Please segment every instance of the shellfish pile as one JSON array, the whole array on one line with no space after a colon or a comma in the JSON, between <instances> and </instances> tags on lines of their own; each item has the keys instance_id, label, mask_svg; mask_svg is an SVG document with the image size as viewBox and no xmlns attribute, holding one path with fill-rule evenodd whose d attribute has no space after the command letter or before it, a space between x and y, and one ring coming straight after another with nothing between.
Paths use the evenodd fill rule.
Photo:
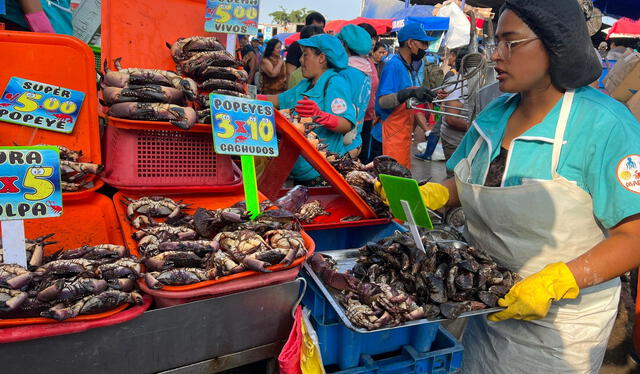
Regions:
<instances>
[{"instance_id":1,"label":"shellfish pile","mask_svg":"<svg viewBox=\"0 0 640 374\"><path fill-rule=\"evenodd\" d=\"M190 206L166 197L153 196L123 201L127 206L127 215L132 225L140 230L133 233L133 238L138 241L138 249L146 269L145 280L148 288L159 289L166 285L174 286L190 284L208 280L212 280L247 270L263 272L272 272L271 265L281 264L288 268L295 259L306 256L307 252L300 230L300 225L295 214L270 206L263 206L264 211L257 219L251 220L242 202L231 207L212 210L198 207L192 215L183 212ZM165 222L160 223L153 219L163 217Z\"/></svg>"},{"instance_id":2,"label":"shellfish pile","mask_svg":"<svg viewBox=\"0 0 640 374\"><path fill-rule=\"evenodd\" d=\"M76 249L58 251L47 257L43 257L43 247L55 242L45 242L52 234L27 241L28 268L13 264L0 263L0 318L13 318L46 317L61 321L80 315L102 313L113 309L123 304L142 304L142 297L136 290L136 281L141 275L142 268L138 260L130 256L124 246L108 244L86 245Z\"/></svg>"},{"instance_id":3,"label":"shellfish pile","mask_svg":"<svg viewBox=\"0 0 640 374\"><path fill-rule=\"evenodd\" d=\"M208 99L208 92L240 97L248 97L244 85L249 77L245 71L237 68L242 64L235 57L225 50L225 47L214 37L195 36L179 39L173 44L166 44L170 49L173 59L176 63L178 74L192 78L197 82L200 94L197 99L198 108L198 123L211 123L211 114Z\"/></svg>"},{"instance_id":4,"label":"shellfish pile","mask_svg":"<svg viewBox=\"0 0 640 374\"><path fill-rule=\"evenodd\" d=\"M75 192L80 190L90 183L86 178L90 175L96 175L102 172L105 166L88 162L81 162L80 159L82 158L83 154L81 150L75 151L63 146L55 145L59 150L61 174L61 187L63 192Z\"/></svg>"},{"instance_id":5,"label":"shellfish pile","mask_svg":"<svg viewBox=\"0 0 640 374\"><path fill-rule=\"evenodd\" d=\"M504 296L521 277L499 265L484 251L458 241L431 241L423 237L426 254L417 248L410 234L396 231L393 236L381 240L376 243L370 243L359 249L359 257L355 266L345 274L337 272L331 258L315 255L311 262L314 271L327 284L342 291L339 300L345 308L347 317L357 326L370 329L395 326L404 322L423 318L432 319L446 318L454 319L463 313L497 306L498 299Z\"/></svg>"},{"instance_id":6,"label":"shellfish pile","mask_svg":"<svg viewBox=\"0 0 640 374\"><path fill-rule=\"evenodd\" d=\"M106 59L104 65L104 72L101 76L100 84L102 91L102 97L101 104L109 107L108 115L115 117L136 120L159 121L167 121L182 129L189 129L195 124L197 117L196 111L188 105L189 101L195 100L198 90L197 84L191 79L183 77L174 72L155 69L131 68L122 69L119 57L114 62L117 71L110 71Z\"/></svg>"}]
</instances>

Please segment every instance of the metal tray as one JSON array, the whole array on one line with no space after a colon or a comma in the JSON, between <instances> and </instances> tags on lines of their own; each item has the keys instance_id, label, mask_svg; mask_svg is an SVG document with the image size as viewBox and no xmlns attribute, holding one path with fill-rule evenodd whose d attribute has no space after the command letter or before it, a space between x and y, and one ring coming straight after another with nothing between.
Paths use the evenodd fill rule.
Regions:
<instances>
[{"instance_id":1,"label":"metal tray","mask_svg":"<svg viewBox=\"0 0 640 374\"><path fill-rule=\"evenodd\" d=\"M400 324L396 326L370 330L354 326L345 314L345 310L338 300L337 297L341 291L325 285L314 272L309 263L304 263L303 267L309 276L318 287L334 309L344 324L350 329L359 333L372 333L396 328L412 326L431 323L438 323L451 320L443 318L432 320L426 319L421 319ZM321 254L330 256L337 262L337 271L344 272L353 268L359 255L358 249L346 249L342 250L321 251ZM505 308L500 307L496 307L463 313L457 319L497 312Z\"/></svg>"}]
</instances>

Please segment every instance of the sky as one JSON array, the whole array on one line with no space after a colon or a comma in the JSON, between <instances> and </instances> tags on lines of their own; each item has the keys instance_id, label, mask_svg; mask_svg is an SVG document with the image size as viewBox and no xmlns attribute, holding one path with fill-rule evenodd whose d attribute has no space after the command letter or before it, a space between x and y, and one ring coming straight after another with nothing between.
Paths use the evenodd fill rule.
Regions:
<instances>
[{"instance_id":1,"label":"sky","mask_svg":"<svg viewBox=\"0 0 640 374\"><path fill-rule=\"evenodd\" d=\"M327 20L344 19L348 20L360 16L361 0L260 0L260 8L259 23L271 23L271 17L267 14L279 10L281 5L289 11L304 8L316 10L324 15Z\"/></svg>"}]
</instances>

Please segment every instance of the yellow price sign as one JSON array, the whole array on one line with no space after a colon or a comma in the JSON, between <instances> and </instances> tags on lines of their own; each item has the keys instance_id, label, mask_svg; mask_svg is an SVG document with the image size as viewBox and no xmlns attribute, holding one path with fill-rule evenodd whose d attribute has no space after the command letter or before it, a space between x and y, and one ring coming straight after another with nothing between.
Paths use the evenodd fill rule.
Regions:
<instances>
[{"instance_id":1,"label":"yellow price sign","mask_svg":"<svg viewBox=\"0 0 640 374\"><path fill-rule=\"evenodd\" d=\"M210 100L215 151L220 154L249 155L274 157L278 155L278 148L274 117L274 106L269 102L216 94L210 94Z\"/></svg>"},{"instance_id":2,"label":"yellow price sign","mask_svg":"<svg viewBox=\"0 0 640 374\"><path fill-rule=\"evenodd\" d=\"M205 18L205 31L210 32L234 34L257 34L258 30L259 0L207 0L207 8Z\"/></svg>"}]
</instances>

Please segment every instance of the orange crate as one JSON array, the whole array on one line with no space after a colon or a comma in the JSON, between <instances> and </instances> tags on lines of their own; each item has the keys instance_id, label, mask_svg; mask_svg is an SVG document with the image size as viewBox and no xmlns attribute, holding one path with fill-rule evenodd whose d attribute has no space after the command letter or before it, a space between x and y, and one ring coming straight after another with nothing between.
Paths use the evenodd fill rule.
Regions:
<instances>
[{"instance_id":1,"label":"orange crate","mask_svg":"<svg viewBox=\"0 0 640 374\"><path fill-rule=\"evenodd\" d=\"M288 177L297 158L301 155L326 179L333 188L332 192L343 196L342 203L348 204L339 210L350 213L342 216L337 215L327 218L334 222L348 215L358 215L365 219L371 219L376 218L375 214L368 205L343 177L317 150L280 112L275 111L276 128L279 138L279 157L270 159L258 182L261 191L269 198L275 201L281 194L281 188ZM312 193L312 198L316 198L316 194ZM335 200L334 197L328 200ZM311 192L316 189L311 188Z\"/></svg>"},{"instance_id":2,"label":"orange crate","mask_svg":"<svg viewBox=\"0 0 640 374\"><path fill-rule=\"evenodd\" d=\"M49 255L60 249L74 249L84 245L107 244L126 245L112 201L105 196L97 193L85 193L84 199L64 199L63 215L59 217L25 220L25 237L34 238L48 234L56 233L50 240L59 242L57 244L45 247L45 255ZM79 321L90 321L112 316L128 307L123 305L109 311L98 314L79 316L60 322L47 318L0 319L0 327L34 324L53 323L61 323Z\"/></svg>"},{"instance_id":3,"label":"orange crate","mask_svg":"<svg viewBox=\"0 0 640 374\"><path fill-rule=\"evenodd\" d=\"M65 35L24 32L0 31L0 67L0 89L4 90L11 76L21 77L84 92L86 96L72 134L66 134L19 125L0 121L0 146L48 144L65 146L75 150L82 150L84 155L80 161L102 163L100 144L97 104L96 78L94 56L92 51L86 44L75 38ZM64 193L65 198L77 198L84 197L88 191ZM89 191L98 189L102 184L98 179L94 179Z\"/></svg>"},{"instance_id":4,"label":"orange crate","mask_svg":"<svg viewBox=\"0 0 640 374\"><path fill-rule=\"evenodd\" d=\"M190 204L193 209L200 207L210 209L224 208L231 206L239 201L244 200L244 195L241 193L231 193L224 195L217 194L213 196L202 194L163 194L177 201L182 201L186 204ZM113 198L119 220L129 249L132 254L136 256L141 256L137 249L137 241L131 237L137 229L130 225L126 212L126 206L121 202L125 196L129 198L136 199L142 196L153 196L151 192L145 194L141 194L137 192L126 192L122 191L115 194ZM239 273L225 276L215 280L210 280L182 286L163 286L162 291L172 291L185 292L216 285L220 285L226 282L237 280L253 276L264 277L274 273L262 273L254 271L244 271ZM288 266L280 264L267 267L274 272L297 267L307 258L299 258ZM301 233L303 238L308 252L307 257L312 256L315 250L315 244L309 235L302 231ZM140 287L145 289L144 280L139 280ZM264 196L260 194L260 200L265 200Z\"/></svg>"}]
</instances>

